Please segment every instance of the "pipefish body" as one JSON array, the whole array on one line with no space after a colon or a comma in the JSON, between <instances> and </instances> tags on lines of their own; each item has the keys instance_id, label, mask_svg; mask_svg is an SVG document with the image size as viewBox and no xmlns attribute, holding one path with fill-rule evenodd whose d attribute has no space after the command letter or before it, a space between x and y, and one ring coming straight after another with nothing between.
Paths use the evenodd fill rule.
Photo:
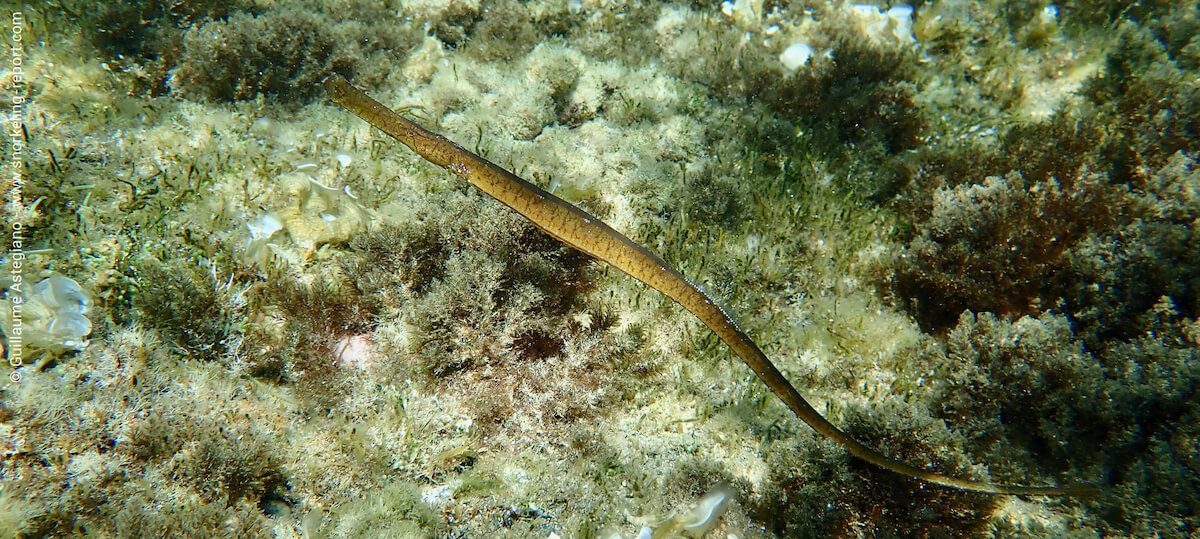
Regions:
<instances>
[{"instance_id":1,"label":"pipefish body","mask_svg":"<svg viewBox=\"0 0 1200 539\"><path fill-rule=\"evenodd\" d=\"M873 464L900 474L933 483L966 490L1002 494L1031 495L1078 495L1091 493L1096 487L1025 486L989 483L947 476L918 468L886 456L852 438L825 418L805 400L751 339L719 305L661 258L586 212L495 164L424 128L398 114L351 85L341 75L332 74L322 84L333 101L397 140L430 162L448 170L519 213L543 231L562 242L608 264L666 295L696 316L739 356L775 394L801 419L821 435L838 443L853 455Z\"/></svg>"}]
</instances>

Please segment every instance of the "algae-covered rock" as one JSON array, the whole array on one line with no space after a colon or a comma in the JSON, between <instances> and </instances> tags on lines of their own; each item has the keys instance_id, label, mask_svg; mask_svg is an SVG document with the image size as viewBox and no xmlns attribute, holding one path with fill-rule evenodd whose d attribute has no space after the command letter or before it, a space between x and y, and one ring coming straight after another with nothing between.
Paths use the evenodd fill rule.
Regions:
<instances>
[{"instance_id":1,"label":"algae-covered rock","mask_svg":"<svg viewBox=\"0 0 1200 539\"><path fill-rule=\"evenodd\" d=\"M1200 112L1196 5L1178 2L923 1L911 6L807 1L639 2L625 0L128 2L119 6L68 0L22 11L22 48L5 47L5 66L20 58L26 84L0 80L29 106L5 109L14 136L0 137L6 207L28 230L21 255L4 252L5 272L28 270L21 290L6 280L6 352L15 358L14 298L22 298L24 348L44 347L47 361L13 367L0 398L0 535L139 537L584 537L671 534L741 538L853 536L1188 536L1200 529L1197 437L1200 324L1199 196ZM334 72L423 126L589 212L668 262L721 305L819 412L864 444L923 469L977 480L1039 485L1100 484L1096 498L1000 497L936 487L867 464L805 426L697 318L661 294L565 245L326 99L319 81Z\"/></svg>"},{"instance_id":2,"label":"algae-covered rock","mask_svg":"<svg viewBox=\"0 0 1200 539\"><path fill-rule=\"evenodd\" d=\"M282 179L286 202L275 214L294 241L300 246L307 249L330 243L344 243L366 231L370 215L349 193L348 189L342 190L328 187L302 174L292 174Z\"/></svg>"}]
</instances>

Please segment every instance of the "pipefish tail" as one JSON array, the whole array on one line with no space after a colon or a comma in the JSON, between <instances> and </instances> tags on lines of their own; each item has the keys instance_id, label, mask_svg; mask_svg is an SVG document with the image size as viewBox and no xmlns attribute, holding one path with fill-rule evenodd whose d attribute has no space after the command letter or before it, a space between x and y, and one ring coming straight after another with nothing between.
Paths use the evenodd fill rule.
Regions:
<instances>
[{"instance_id":1,"label":"pipefish tail","mask_svg":"<svg viewBox=\"0 0 1200 539\"><path fill-rule=\"evenodd\" d=\"M903 475L933 483L966 490L1002 494L1031 495L1081 495L1093 493L1097 487L1024 486L988 483L947 476L918 468L886 456L852 438L825 418L805 400L751 339L720 306L661 258L593 216L571 204L437 134L427 130L393 111L350 84L341 75L332 74L322 84L333 101L400 142L433 164L445 168L522 215L540 229L562 242L608 264L666 295L696 316L739 356L775 394L801 419L821 435L838 443L852 454L870 463Z\"/></svg>"}]
</instances>

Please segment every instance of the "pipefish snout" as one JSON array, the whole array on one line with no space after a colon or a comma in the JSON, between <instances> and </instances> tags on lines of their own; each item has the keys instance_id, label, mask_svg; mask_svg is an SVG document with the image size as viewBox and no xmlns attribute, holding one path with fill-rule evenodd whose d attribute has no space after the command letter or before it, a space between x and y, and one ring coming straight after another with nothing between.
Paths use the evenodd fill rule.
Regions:
<instances>
[{"instance_id":1,"label":"pipefish snout","mask_svg":"<svg viewBox=\"0 0 1200 539\"><path fill-rule=\"evenodd\" d=\"M427 160L448 170L519 213L540 229L562 242L608 264L666 295L696 316L739 356L775 394L801 419L821 435L838 443L852 454L868 462L903 475L933 483L966 490L1003 494L1030 495L1085 495L1097 491L1095 486L1028 486L988 483L952 477L921 469L886 456L852 438L825 418L806 401L751 339L719 305L661 258L586 212L439 135L423 128L381 104L347 82L341 75L333 74L324 81L323 86L333 101L402 143Z\"/></svg>"}]
</instances>

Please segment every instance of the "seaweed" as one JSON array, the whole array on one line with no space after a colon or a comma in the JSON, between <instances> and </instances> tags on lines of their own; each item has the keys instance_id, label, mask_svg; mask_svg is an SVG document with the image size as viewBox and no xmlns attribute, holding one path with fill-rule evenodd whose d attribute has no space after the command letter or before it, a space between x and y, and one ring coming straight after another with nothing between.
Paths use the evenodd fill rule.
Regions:
<instances>
[{"instance_id":1,"label":"seaweed","mask_svg":"<svg viewBox=\"0 0 1200 539\"><path fill-rule=\"evenodd\" d=\"M172 258L169 262L163 262L152 256L142 256L132 268L133 281L128 284L137 288L130 294L133 317L150 327L158 329L166 339L184 350L192 357L208 360L223 360L235 345L232 341L237 331L234 311L228 297L229 290L215 280L215 273L188 260ZM211 268L212 261L207 261Z\"/></svg>"},{"instance_id":2,"label":"seaweed","mask_svg":"<svg viewBox=\"0 0 1200 539\"><path fill-rule=\"evenodd\" d=\"M1003 178L990 177L981 185L965 185L935 192L931 218L922 224L921 235L911 242L896 271L893 286L925 329L937 331L954 322L963 310L987 311L1005 315L1034 314L1055 306L1071 284L1070 262L1065 253L1091 234L1102 235L1126 218L1124 192L1104 182L1100 176L1086 173L1061 184L1057 181L1031 182L1016 171Z\"/></svg>"},{"instance_id":3,"label":"seaweed","mask_svg":"<svg viewBox=\"0 0 1200 539\"><path fill-rule=\"evenodd\" d=\"M773 444L771 455L772 485L750 511L756 520L764 523L777 535L814 537L856 535L887 537L933 536L952 537L976 534L984 530L1000 500L996 497L969 491L924 487L921 482L887 473L865 463L823 450L819 444L807 444L789 451L780 446L796 444L779 441ZM973 472L961 456L938 450L946 433L937 420L896 403L889 406L876 406L869 412L859 407L846 409L845 425L848 433L917 466L932 467L957 476L970 476Z\"/></svg>"},{"instance_id":4,"label":"seaweed","mask_svg":"<svg viewBox=\"0 0 1200 539\"><path fill-rule=\"evenodd\" d=\"M260 94L273 95L284 101L300 101L311 97L317 82L332 69L348 70L348 60L335 57L334 40L328 27L315 15L306 11L285 10L255 16L244 13L236 13L223 20L216 20L192 27L184 36L178 65L172 69L170 83L173 90L191 98L205 98L224 101L250 99Z\"/></svg>"}]
</instances>

